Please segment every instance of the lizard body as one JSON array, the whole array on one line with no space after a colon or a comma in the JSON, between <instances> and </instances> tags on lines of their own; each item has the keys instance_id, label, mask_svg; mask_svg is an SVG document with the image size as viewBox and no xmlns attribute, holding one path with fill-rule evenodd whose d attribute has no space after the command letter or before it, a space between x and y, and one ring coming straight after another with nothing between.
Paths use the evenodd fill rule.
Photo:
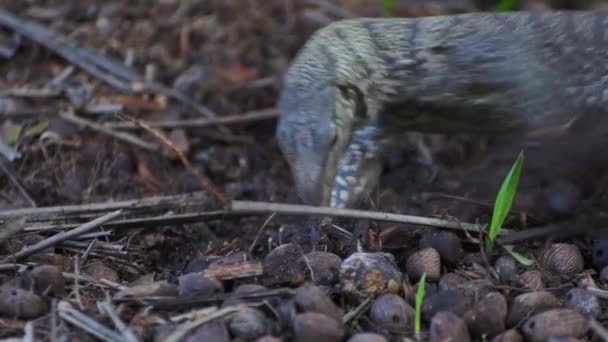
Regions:
<instances>
[{"instance_id":1,"label":"lizard body","mask_svg":"<svg viewBox=\"0 0 608 342\"><path fill-rule=\"evenodd\" d=\"M590 12L516 12L512 13L480 13L418 18L349 19L333 23L317 31L300 51L287 71L278 104L280 115L277 131L278 142L289 164L300 197L307 203L337 207L348 207L365 195L378 180L382 152L404 131L444 133L520 134L573 126L573 122L593 122L608 110L608 16Z\"/></svg>"}]
</instances>

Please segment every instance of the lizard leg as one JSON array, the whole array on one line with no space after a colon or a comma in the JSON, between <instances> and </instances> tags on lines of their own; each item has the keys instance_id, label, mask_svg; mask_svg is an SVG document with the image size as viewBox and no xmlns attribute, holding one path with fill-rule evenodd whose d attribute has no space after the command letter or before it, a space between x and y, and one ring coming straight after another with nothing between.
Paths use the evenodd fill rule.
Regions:
<instances>
[{"instance_id":1,"label":"lizard leg","mask_svg":"<svg viewBox=\"0 0 608 342\"><path fill-rule=\"evenodd\" d=\"M377 182L381 169L381 159L380 157L382 148L381 132L377 125L372 124L368 124L359 128L354 131L349 145L343 157L339 162L330 197L330 206L336 208L345 208L351 206L366 196Z\"/></svg>"}]
</instances>

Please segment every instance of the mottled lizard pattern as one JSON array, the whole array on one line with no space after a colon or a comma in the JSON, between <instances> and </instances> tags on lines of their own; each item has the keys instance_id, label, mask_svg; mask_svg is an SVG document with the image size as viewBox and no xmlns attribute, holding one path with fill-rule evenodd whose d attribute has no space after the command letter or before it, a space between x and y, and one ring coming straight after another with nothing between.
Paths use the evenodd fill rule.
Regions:
<instances>
[{"instance_id":1,"label":"mottled lizard pattern","mask_svg":"<svg viewBox=\"0 0 608 342\"><path fill-rule=\"evenodd\" d=\"M575 123L601 122L608 106L608 16L589 12L516 12L507 14L484 13L405 19L382 18L378 19L363 18L335 22L317 31L299 52L286 74L278 105L280 117L277 129L277 139L291 169L299 195L306 203L347 208L367 194L377 181L381 156L400 134L406 131L446 133L523 134L570 127Z\"/></svg>"}]
</instances>

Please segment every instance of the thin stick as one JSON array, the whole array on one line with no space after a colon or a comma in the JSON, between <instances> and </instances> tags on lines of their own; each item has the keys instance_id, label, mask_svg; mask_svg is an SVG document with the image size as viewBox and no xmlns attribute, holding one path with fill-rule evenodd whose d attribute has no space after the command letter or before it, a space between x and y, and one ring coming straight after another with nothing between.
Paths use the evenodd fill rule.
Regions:
<instances>
[{"instance_id":1,"label":"thin stick","mask_svg":"<svg viewBox=\"0 0 608 342\"><path fill-rule=\"evenodd\" d=\"M272 213L266 220L262 225L256 236L253 241L250 247L248 252L251 254L252 254L254 248L261 235L266 227L275 216L277 214L273 213Z\"/></svg>"},{"instance_id":2,"label":"thin stick","mask_svg":"<svg viewBox=\"0 0 608 342\"><path fill-rule=\"evenodd\" d=\"M589 317L588 325L591 330L599 337L605 342L608 342L608 330L599 322L595 319L591 317L590 319Z\"/></svg>"},{"instance_id":3,"label":"thin stick","mask_svg":"<svg viewBox=\"0 0 608 342\"><path fill-rule=\"evenodd\" d=\"M114 229L121 228L127 228L137 226L145 226L152 227L161 225L172 224L197 223L197 222L213 220L229 217L237 217L242 216L245 214L234 213L224 210L219 210L217 211L212 211L196 213L192 213L169 215L164 215L129 219L117 220L106 224L105 227ZM40 227L29 227L24 229L25 232L36 232L52 230L60 230L71 229L78 226L78 224L67 224L63 225L56 225Z\"/></svg>"},{"instance_id":4,"label":"thin stick","mask_svg":"<svg viewBox=\"0 0 608 342\"><path fill-rule=\"evenodd\" d=\"M262 120L270 120L278 117L278 111L274 108L270 108L248 112L240 114L230 115L226 115L221 117L211 118L176 120L161 121L153 122L149 121L141 122L152 128L163 129L186 128L198 128L219 125L245 123ZM103 124L105 125L103 126L111 129L141 129L142 127L134 122L127 121L123 122L115 122Z\"/></svg>"},{"instance_id":5,"label":"thin stick","mask_svg":"<svg viewBox=\"0 0 608 342\"><path fill-rule=\"evenodd\" d=\"M59 302L58 308L59 316L66 321L104 341L113 342L123 342L122 336L106 327L106 326L96 321L90 317L71 307L69 303L65 301Z\"/></svg>"},{"instance_id":6,"label":"thin stick","mask_svg":"<svg viewBox=\"0 0 608 342\"><path fill-rule=\"evenodd\" d=\"M274 212L278 214L291 215L306 215L337 217L344 217L356 219L363 219L388 222L429 226L458 230L463 230L475 232L479 232L480 227L474 224L451 221L441 219L399 214L349 209L341 209L326 207L322 207L264 202L244 201L232 201L230 210L234 212L239 212L253 214L266 214ZM513 232L507 229L501 229L500 235L507 235Z\"/></svg>"},{"instance_id":7,"label":"thin stick","mask_svg":"<svg viewBox=\"0 0 608 342\"><path fill-rule=\"evenodd\" d=\"M175 328L172 334L165 338L165 342L178 342L191 331L204 324L209 322L237 312L242 308L235 306L228 306L230 307L223 308L212 313L207 316L197 320L187 322Z\"/></svg>"},{"instance_id":8,"label":"thin stick","mask_svg":"<svg viewBox=\"0 0 608 342\"><path fill-rule=\"evenodd\" d=\"M205 192L194 192L194 193L165 196L156 196L133 200L128 200L112 202L102 202L78 205L56 206L49 207L29 208L16 209L0 211L0 220L5 220L16 217L39 217L62 215L78 215L86 213L92 213L122 209L124 210L135 211L149 209L156 209L173 208L178 207L182 208L193 205L199 205L207 200Z\"/></svg>"},{"instance_id":9,"label":"thin stick","mask_svg":"<svg viewBox=\"0 0 608 342\"><path fill-rule=\"evenodd\" d=\"M26 201L28 201L31 207L35 207L37 206L35 202L24 187L21 184L17 178L6 166L4 162L4 158L0 158L0 168L4 174L6 174L15 187Z\"/></svg>"},{"instance_id":10,"label":"thin stick","mask_svg":"<svg viewBox=\"0 0 608 342\"><path fill-rule=\"evenodd\" d=\"M124 132L118 132L110 129L102 125L98 124L94 122L77 116L73 114L69 114L65 112L59 114L60 117L68 121L91 129L95 131L112 137L116 139L133 145L148 151L154 152L158 150L158 146L156 144L145 141L131 134Z\"/></svg>"},{"instance_id":11,"label":"thin stick","mask_svg":"<svg viewBox=\"0 0 608 342\"><path fill-rule=\"evenodd\" d=\"M3 259L0 263L6 263L20 260L40 251L64 241L72 238L96 228L105 223L112 220L122 214L122 210L117 210L86 223L74 229L67 232L61 232L24 249L11 256Z\"/></svg>"},{"instance_id":12,"label":"thin stick","mask_svg":"<svg viewBox=\"0 0 608 342\"><path fill-rule=\"evenodd\" d=\"M109 302L101 302L103 303L98 303L98 305L102 311L103 311L109 316L112 321L114 325L123 337L125 342L138 342L138 338L135 335L124 322L119 316L116 312L114 306Z\"/></svg>"}]
</instances>

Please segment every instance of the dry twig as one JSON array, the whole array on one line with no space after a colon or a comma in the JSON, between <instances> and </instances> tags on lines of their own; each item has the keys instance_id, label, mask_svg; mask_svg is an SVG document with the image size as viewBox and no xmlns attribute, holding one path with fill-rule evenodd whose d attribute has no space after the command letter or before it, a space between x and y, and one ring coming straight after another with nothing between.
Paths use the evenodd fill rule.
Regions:
<instances>
[{"instance_id":1,"label":"dry twig","mask_svg":"<svg viewBox=\"0 0 608 342\"><path fill-rule=\"evenodd\" d=\"M364 219L397 223L421 225L458 230L463 230L475 232L479 232L479 226L474 224L457 222L434 218L390 213L349 209L339 209L327 207L322 207L263 202L245 201L232 201L230 211L252 214L263 214L274 213L288 215L308 215L332 217L344 217L356 219ZM507 229L502 229L500 235L507 235L513 232Z\"/></svg>"},{"instance_id":2,"label":"dry twig","mask_svg":"<svg viewBox=\"0 0 608 342\"><path fill-rule=\"evenodd\" d=\"M21 250L13 255L3 259L0 263L6 263L20 260L40 251L64 241L72 238L87 232L98 227L106 222L110 221L122 214L122 210L118 210L111 213L107 214L67 232L61 232L37 243Z\"/></svg>"},{"instance_id":3,"label":"dry twig","mask_svg":"<svg viewBox=\"0 0 608 342\"><path fill-rule=\"evenodd\" d=\"M178 120L158 121L154 122L150 121L140 121L140 123L144 124L151 128L164 129L187 128L199 128L211 126L233 124L247 123L257 121L274 119L278 117L278 111L274 108L268 108L244 113L213 118L191 119ZM143 127L139 124L131 121L126 121L124 122L119 122L105 123L104 127L115 129L140 129Z\"/></svg>"},{"instance_id":4,"label":"dry twig","mask_svg":"<svg viewBox=\"0 0 608 342\"><path fill-rule=\"evenodd\" d=\"M129 133L125 132L118 132L108 128L103 125L94 122L77 116L66 112L63 112L58 115L62 118L77 125L84 126L95 131L112 137L116 139L143 149L149 151L154 152L158 150L158 146L156 144L145 141Z\"/></svg>"}]
</instances>

